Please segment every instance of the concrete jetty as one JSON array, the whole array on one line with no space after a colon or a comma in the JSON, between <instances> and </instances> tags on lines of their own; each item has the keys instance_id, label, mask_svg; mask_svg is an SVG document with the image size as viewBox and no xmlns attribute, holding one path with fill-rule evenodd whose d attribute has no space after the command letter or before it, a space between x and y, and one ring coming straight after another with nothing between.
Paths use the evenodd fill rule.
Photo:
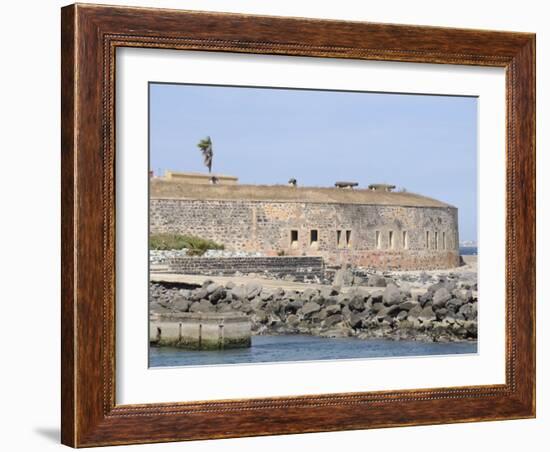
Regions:
<instances>
[{"instance_id":1,"label":"concrete jetty","mask_svg":"<svg viewBox=\"0 0 550 452\"><path fill-rule=\"evenodd\" d=\"M171 346L193 350L216 350L236 348L246 348L251 346L251 322L247 316L237 313L155 313L150 316L149 336L151 345L160 346Z\"/></svg>"}]
</instances>

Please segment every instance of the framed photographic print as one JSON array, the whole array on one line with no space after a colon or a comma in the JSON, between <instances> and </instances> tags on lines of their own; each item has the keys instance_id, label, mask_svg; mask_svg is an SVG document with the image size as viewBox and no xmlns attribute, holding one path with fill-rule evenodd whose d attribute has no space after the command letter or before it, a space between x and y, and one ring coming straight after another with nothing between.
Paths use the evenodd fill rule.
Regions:
<instances>
[{"instance_id":1,"label":"framed photographic print","mask_svg":"<svg viewBox=\"0 0 550 452\"><path fill-rule=\"evenodd\" d=\"M533 34L75 4L62 9L62 443L78 447L535 417L535 38Z\"/></svg>"}]
</instances>

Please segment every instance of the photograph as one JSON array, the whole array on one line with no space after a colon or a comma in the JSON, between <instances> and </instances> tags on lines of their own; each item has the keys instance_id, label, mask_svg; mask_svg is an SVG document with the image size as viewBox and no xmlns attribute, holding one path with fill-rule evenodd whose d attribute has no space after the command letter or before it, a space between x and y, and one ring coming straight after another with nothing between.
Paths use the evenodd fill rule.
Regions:
<instances>
[{"instance_id":1,"label":"photograph","mask_svg":"<svg viewBox=\"0 0 550 452\"><path fill-rule=\"evenodd\" d=\"M309 89L286 87L210 85L150 82L148 88L149 173L143 176L149 183L149 367L245 364L349 359L396 358L477 353L478 313L477 261L478 257L478 97L471 96Z\"/></svg>"}]
</instances>

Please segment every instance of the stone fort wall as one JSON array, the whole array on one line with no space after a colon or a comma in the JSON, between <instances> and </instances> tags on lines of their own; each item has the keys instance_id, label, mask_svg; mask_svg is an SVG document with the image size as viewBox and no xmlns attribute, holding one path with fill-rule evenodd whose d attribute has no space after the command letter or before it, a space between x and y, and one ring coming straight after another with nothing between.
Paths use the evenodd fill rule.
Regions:
<instances>
[{"instance_id":1,"label":"stone fort wall","mask_svg":"<svg viewBox=\"0 0 550 452\"><path fill-rule=\"evenodd\" d=\"M150 203L150 233L168 232L195 235L222 243L227 250L262 251L268 255L305 256L322 256L329 265L349 263L355 265L380 269L431 269L457 267L459 263L458 242L457 209L453 207L398 206L281 201L217 200L197 200L166 198L151 198Z\"/></svg>"}]
</instances>

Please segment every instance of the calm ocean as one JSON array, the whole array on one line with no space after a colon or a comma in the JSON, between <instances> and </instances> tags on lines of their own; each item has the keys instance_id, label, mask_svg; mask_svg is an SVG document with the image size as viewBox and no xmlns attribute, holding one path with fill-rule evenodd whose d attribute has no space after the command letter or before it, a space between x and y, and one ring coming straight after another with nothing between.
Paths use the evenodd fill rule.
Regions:
<instances>
[{"instance_id":1,"label":"calm ocean","mask_svg":"<svg viewBox=\"0 0 550 452\"><path fill-rule=\"evenodd\" d=\"M353 338L327 338L305 335L284 335L280 336L253 336L251 348L217 351L190 351L174 348L163 347L159 348L150 347L149 362L150 367L177 366L189 366L225 364L281 362L342 359L399 357L432 355L471 354L477 352L477 342L440 343L413 341L395 341L383 339L362 340Z\"/></svg>"}]
</instances>

